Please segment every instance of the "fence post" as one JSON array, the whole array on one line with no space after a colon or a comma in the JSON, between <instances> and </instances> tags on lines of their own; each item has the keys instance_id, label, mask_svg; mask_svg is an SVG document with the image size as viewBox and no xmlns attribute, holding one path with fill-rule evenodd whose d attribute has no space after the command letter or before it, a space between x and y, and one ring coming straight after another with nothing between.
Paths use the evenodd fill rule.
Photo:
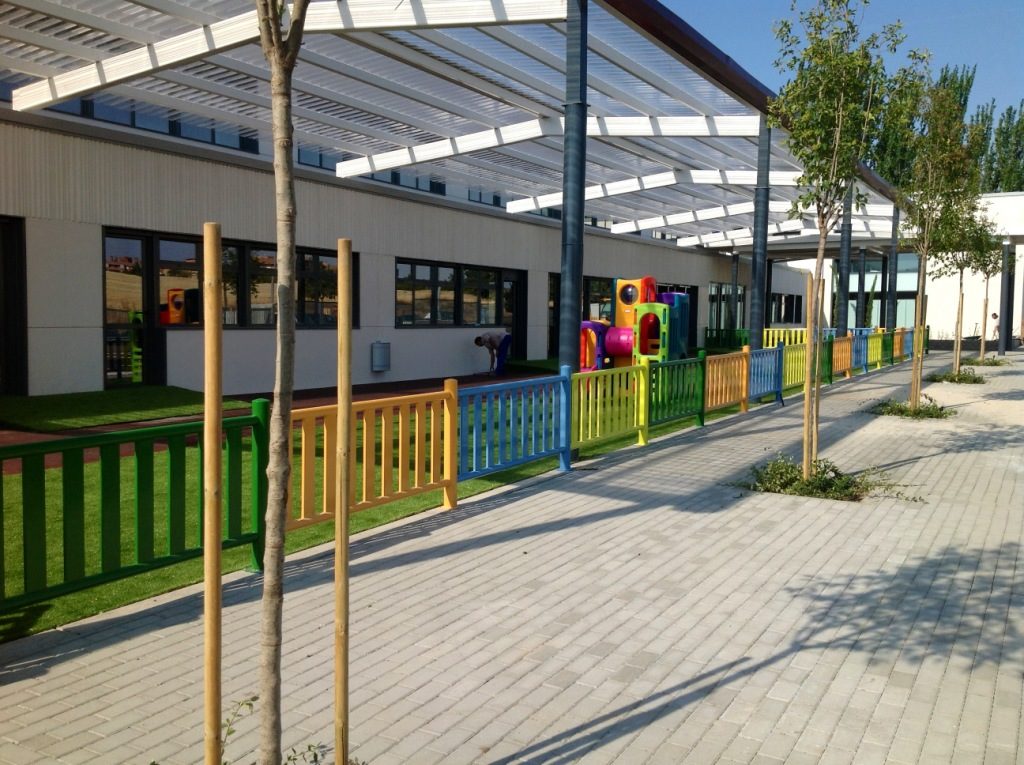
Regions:
<instances>
[{"instance_id":1,"label":"fence post","mask_svg":"<svg viewBox=\"0 0 1024 765\"><path fill-rule=\"evenodd\" d=\"M444 420L442 469L443 473L443 509L454 509L457 504L457 444L456 440L457 426L457 415L458 385L457 380L449 378L444 380Z\"/></svg>"},{"instance_id":2,"label":"fence post","mask_svg":"<svg viewBox=\"0 0 1024 765\"><path fill-rule=\"evenodd\" d=\"M824 371L826 372L825 376L829 385L833 384L834 354L834 336L830 335L825 338L824 344L825 346L823 354L823 364L826 368Z\"/></svg>"},{"instance_id":3,"label":"fence post","mask_svg":"<svg viewBox=\"0 0 1024 765\"><path fill-rule=\"evenodd\" d=\"M639 428L638 435L638 445L645 446L649 443L649 428L651 399L650 380L650 359L643 356L640 360L640 369L637 382L637 388L636 415Z\"/></svg>"},{"instance_id":4,"label":"fence post","mask_svg":"<svg viewBox=\"0 0 1024 765\"><path fill-rule=\"evenodd\" d=\"M265 539L265 520L268 490L267 468L269 456L269 434L270 400L261 398L251 401L251 414L258 422L252 426L252 469L254 474L252 496L252 523L256 533L252 546L252 559L250 565L252 571L263 572L263 563Z\"/></svg>"},{"instance_id":5,"label":"fence post","mask_svg":"<svg viewBox=\"0 0 1024 765\"><path fill-rule=\"evenodd\" d=\"M560 368L560 382L559 387L560 393L558 430L559 448L559 471L571 471L571 453L572 393L571 389L572 371L571 367L563 364Z\"/></svg>"},{"instance_id":6,"label":"fence post","mask_svg":"<svg viewBox=\"0 0 1024 765\"><path fill-rule=\"evenodd\" d=\"M707 362L705 349L698 351L699 366L698 367L698 384L699 408L697 416L698 425L705 426L706 392Z\"/></svg>"},{"instance_id":7,"label":"fence post","mask_svg":"<svg viewBox=\"0 0 1024 765\"><path fill-rule=\"evenodd\" d=\"M740 406L741 412L749 412L750 377L751 373L751 365L750 346L746 344L741 347L742 357L741 398Z\"/></svg>"},{"instance_id":8,"label":"fence post","mask_svg":"<svg viewBox=\"0 0 1024 765\"><path fill-rule=\"evenodd\" d=\"M784 406L783 392L784 376L784 365L785 343L780 340L776 346L777 354L776 371L775 369L776 379L775 389L776 395L776 402Z\"/></svg>"}]
</instances>

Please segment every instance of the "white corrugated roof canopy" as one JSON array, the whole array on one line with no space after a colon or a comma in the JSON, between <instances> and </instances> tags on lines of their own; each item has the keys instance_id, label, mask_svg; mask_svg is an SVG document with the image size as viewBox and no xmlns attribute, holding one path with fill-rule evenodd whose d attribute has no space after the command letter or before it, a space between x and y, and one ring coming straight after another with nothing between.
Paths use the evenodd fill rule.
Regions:
<instances>
[{"instance_id":1,"label":"white corrugated roof canopy","mask_svg":"<svg viewBox=\"0 0 1024 765\"><path fill-rule=\"evenodd\" d=\"M565 90L565 0L349 0L311 3L302 53L294 77L295 142L346 158L336 171L342 177L413 165L416 173L502 195L510 215L561 204L563 103ZM588 74L589 116L586 173L586 215L609 222L615 234L659 229L685 246L744 247L751 239L759 121L770 92L655 0L598 0L590 6ZM255 10L247 0L138 0L22 0L0 3L0 81L14 88L14 108L35 109L84 94L244 131L268 131L270 120L269 72L260 47ZM787 220L800 169L777 130L772 134L770 237L810 237L812 223ZM884 182L865 171L863 184L870 202L853 223L856 239L888 240L891 210Z\"/></svg>"}]
</instances>

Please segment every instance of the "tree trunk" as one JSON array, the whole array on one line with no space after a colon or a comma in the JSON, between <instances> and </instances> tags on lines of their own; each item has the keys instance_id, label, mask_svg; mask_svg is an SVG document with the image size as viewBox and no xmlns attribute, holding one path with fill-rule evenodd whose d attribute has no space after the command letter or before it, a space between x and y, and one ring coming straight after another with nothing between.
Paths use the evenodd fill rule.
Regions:
<instances>
[{"instance_id":1,"label":"tree trunk","mask_svg":"<svg viewBox=\"0 0 1024 765\"><path fill-rule=\"evenodd\" d=\"M260 675L260 717L261 735L259 762L263 765L278 765L281 761L281 711L280 680L283 596L284 536L291 471L290 456L292 448L291 412L294 376L295 314L295 243L296 209L292 149L291 72L272 60L271 86L277 233L277 296L276 359L274 394L269 433L268 492L262 606Z\"/></svg>"},{"instance_id":2,"label":"tree trunk","mask_svg":"<svg viewBox=\"0 0 1024 765\"><path fill-rule=\"evenodd\" d=\"M959 280L958 303L955 328L953 368L952 370L954 375L958 375L960 371L962 347L962 330L963 308L964 293L963 280L963 268L959 272Z\"/></svg>"},{"instance_id":3,"label":"tree trunk","mask_svg":"<svg viewBox=\"0 0 1024 765\"><path fill-rule=\"evenodd\" d=\"M804 402L803 457L802 472L805 480L810 478L813 449L816 433L813 420L814 372L817 368L815 336L818 332L818 285L821 281L826 243L825 222L819 215L818 224L820 233L814 274L808 293L807 337L805 343L805 361Z\"/></svg>"},{"instance_id":4,"label":"tree trunk","mask_svg":"<svg viewBox=\"0 0 1024 765\"><path fill-rule=\"evenodd\" d=\"M923 370L924 326L924 305L925 283L927 272L927 253L919 253L918 281L915 305L915 318L914 351L909 403L912 410L916 410L920 404Z\"/></svg>"},{"instance_id":5,"label":"tree trunk","mask_svg":"<svg viewBox=\"0 0 1024 765\"><path fill-rule=\"evenodd\" d=\"M990 276L986 275L983 303L983 313L981 325L981 331L979 351L978 359L984 359L986 352L986 341L988 310L989 299L988 301L989 283Z\"/></svg>"}]
</instances>

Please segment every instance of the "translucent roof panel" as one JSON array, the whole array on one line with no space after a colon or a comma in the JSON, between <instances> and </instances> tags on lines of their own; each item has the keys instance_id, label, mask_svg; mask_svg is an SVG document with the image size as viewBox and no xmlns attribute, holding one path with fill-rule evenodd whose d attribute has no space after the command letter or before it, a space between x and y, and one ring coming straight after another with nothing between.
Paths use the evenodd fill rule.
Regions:
<instances>
[{"instance_id":1,"label":"translucent roof panel","mask_svg":"<svg viewBox=\"0 0 1024 765\"><path fill-rule=\"evenodd\" d=\"M432 144L432 159L401 168L415 174L494 191L512 202L560 193L562 184L562 139L559 126L565 98L566 24L553 16L545 22L440 28L417 27L385 31L307 32L294 78L295 139L298 145L348 160ZM711 134L673 135L630 132L594 136L587 142L586 185L619 191L590 195L586 214L621 223L753 200L753 182L697 179L701 171L745 172L748 181L757 165L757 123L769 91L656 0L597 0L589 5L587 106L590 116L609 120L699 118ZM253 12L250 0L143 0L134 3L111 0L25 0L19 4L0 2L0 80L6 91L74 71L79 83L96 77L109 58ZM140 64L135 77L87 87L80 93L109 106L170 115L187 122L265 135L269 130L270 101L268 68L256 35L248 40L163 69ZM753 216L742 211L730 219L664 226L671 233L688 234L750 226ZM798 173L799 165L787 151L783 132L773 131L771 170ZM740 135L720 134L715 118L747 118ZM791 185L772 189L774 200L791 200L798 192ZM624 192L622 182L632 182L639 190ZM873 190L871 202L884 200Z\"/></svg>"}]
</instances>

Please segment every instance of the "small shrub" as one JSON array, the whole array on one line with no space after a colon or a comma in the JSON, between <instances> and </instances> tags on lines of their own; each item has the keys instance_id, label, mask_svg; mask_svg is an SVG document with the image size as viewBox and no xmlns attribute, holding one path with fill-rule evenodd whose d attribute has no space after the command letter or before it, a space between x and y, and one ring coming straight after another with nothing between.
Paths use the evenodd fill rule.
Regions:
<instances>
[{"instance_id":1,"label":"small shrub","mask_svg":"<svg viewBox=\"0 0 1024 765\"><path fill-rule=\"evenodd\" d=\"M973 368L969 366L965 366L960 369L959 373L954 374L952 371L941 373L932 373L925 378L930 382L948 382L960 384L980 384L985 382L985 378L981 375L977 374Z\"/></svg>"},{"instance_id":2,"label":"small shrub","mask_svg":"<svg viewBox=\"0 0 1024 765\"><path fill-rule=\"evenodd\" d=\"M1005 366L1008 365L1009 361L993 356L988 356L984 357L961 357L961 365L993 367Z\"/></svg>"},{"instance_id":3,"label":"small shrub","mask_svg":"<svg viewBox=\"0 0 1024 765\"><path fill-rule=\"evenodd\" d=\"M923 402L914 410L908 403L889 400L883 401L871 408L870 413L878 415L897 416L915 419L944 419L953 416L956 411L939 405L932 397L922 393Z\"/></svg>"},{"instance_id":4,"label":"small shrub","mask_svg":"<svg viewBox=\"0 0 1024 765\"><path fill-rule=\"evenodd\" d=\"M876 489L891 485L872 471L855 474L844 473L833 463L826 459L815 460L812 464L811 477L805 481L802 475L802 468L787 456L780 456L764 464L752 468L752 482L745 487L756 491L850 501L858 501Z\"/></svg>"}]
</instances>

